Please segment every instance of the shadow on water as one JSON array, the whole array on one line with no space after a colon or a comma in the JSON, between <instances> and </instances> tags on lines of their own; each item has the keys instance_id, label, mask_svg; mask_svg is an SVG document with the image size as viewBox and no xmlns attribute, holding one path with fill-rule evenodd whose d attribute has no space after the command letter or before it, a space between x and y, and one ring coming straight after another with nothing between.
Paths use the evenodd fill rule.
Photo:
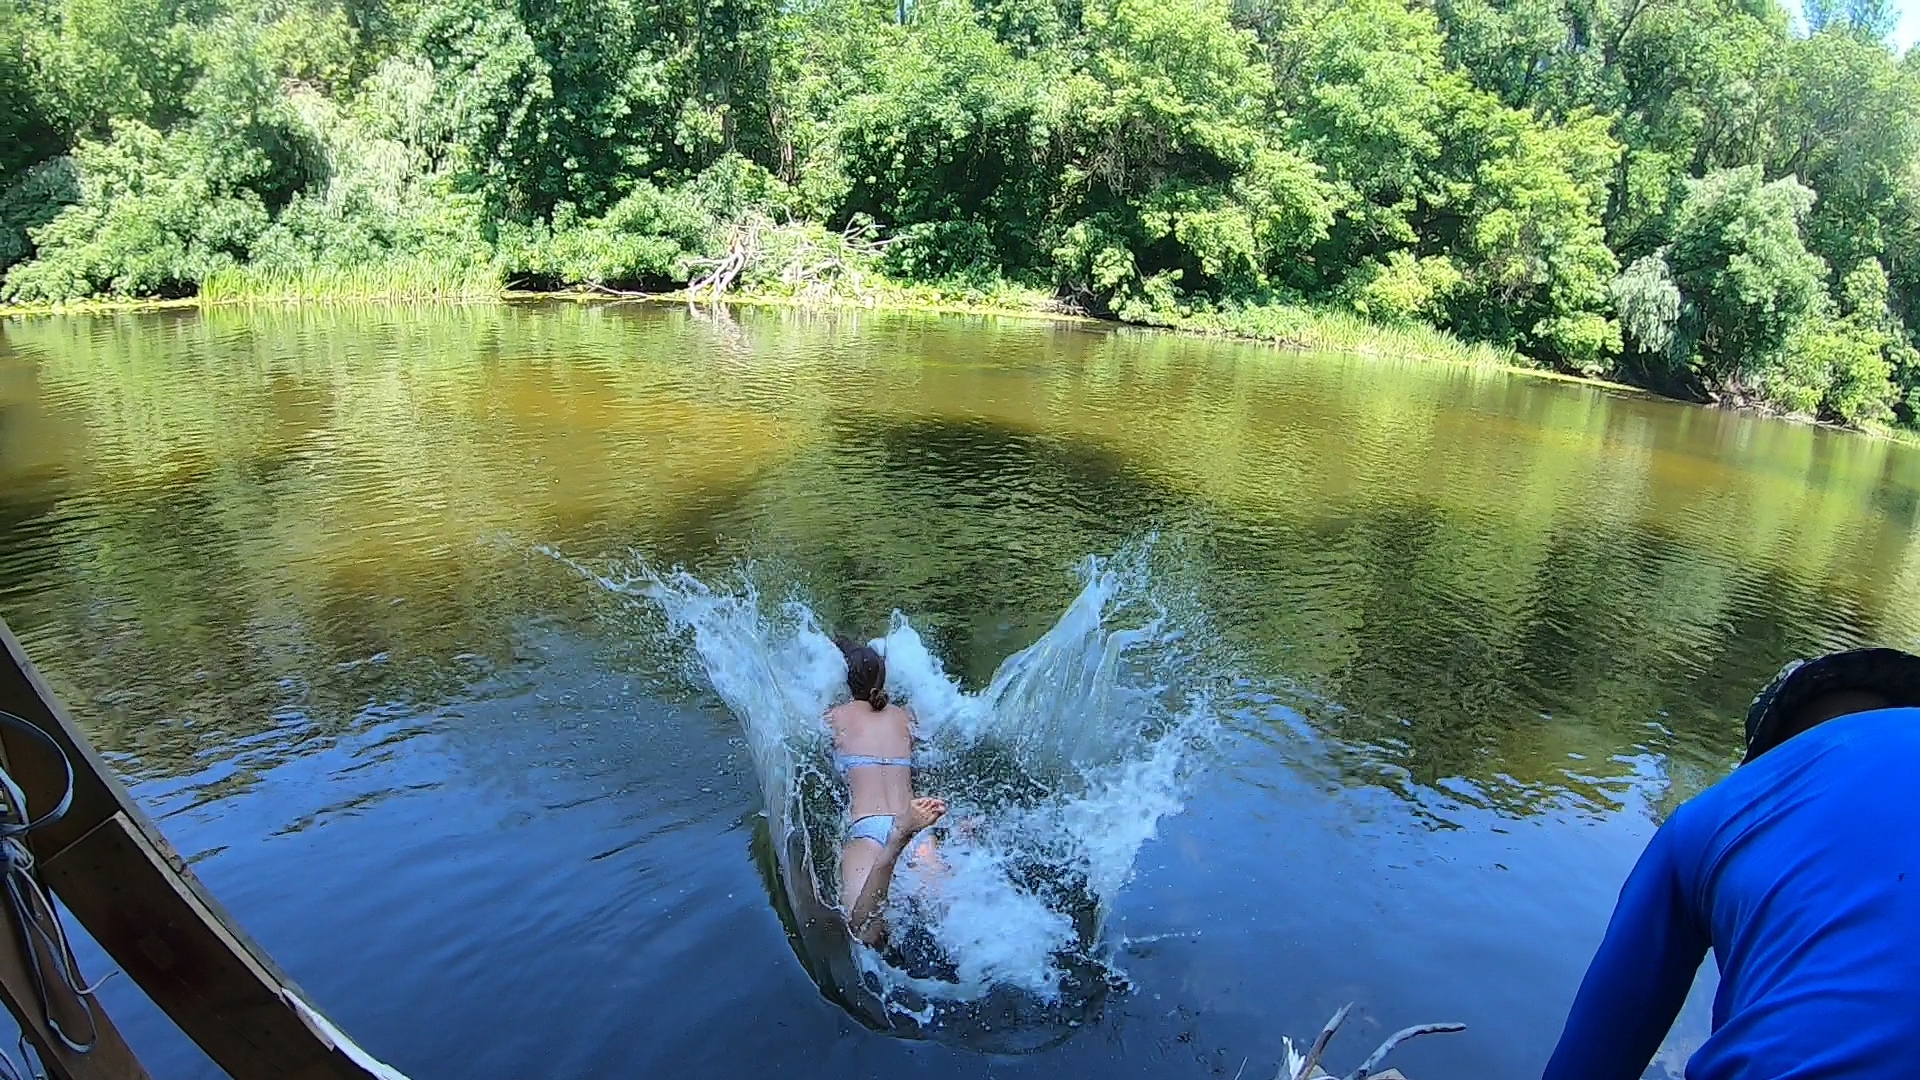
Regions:
<instances>
[{"instance_id":1,"label":"shadow on water","mask_svg":"<svg viewBox=\"0 0 1920 1080\"><path fill-rule=\"evenodd\" d=\"M1789 657L1850 644L1920 644L1920 458L1910 447L1500 375L988 320L745 312L729 329L641 306L503 305L463 308L230 311L0 323L0 611L142 797L190 804L167 828L205 831L205 865L245 892L298 843L324 868L340 822L366 822L365 843L406 843L408 806L445 818L495 797L525 761L464 711L514 694L496 724L568 728L571 693L606 680L608 728L646 717L647 738L552 755L558 802L653 813L732 822L752 792L622 763L629 757L717 766L734 723L670 648L604 618L606 605L529 547L543 542L603 564L636 550L707 576L754 562L770 592L796 589L834 630L873 634L900 608L966 690L980 690L1003 658L1038 639L1073 598L1072 563L1158 525L1176 546L1178 586L1205 602L1209 632L1239 678L1219 711L1240 757L1215 762L1197 794L1220 818L1179 817L1142 860L1147 931L1233 924L1163 951L1153 992L1196 999L1248 934L1305 966L1299 985L1347 987L1355 942L1408 949L1403 984L1487 1006L1494 1020L1560 1008L1598 925L1567 922L1562 895L1610 897L1649 820L1730 767L1748 694ZM591 849L636 878L687 865L688 888L719 890L739 849L689 864L711 835L653 821L672 844L615 813ZM482 897L434 925L461 978L418 988L445 997L495 975L485 960L505 928ZM802 961L821 987L862 986L792 898L769 888ZM607 876L556 900L536 938L588 933L634 880ZM346 793L317 802L286 790L368 731L390 738ZM1158 1004L1092 987L1083 1021L1119 1046L1119 1013L1178 1051ZM323 869L294 869L280 902L294 957L301 923L343 902ZM1216 1009L1297 1033L1325 1016L1302 989L1296 1017L1264 1014L1273 993L1223 982ZM405 906L440 887L431 855L384 864L370 904ZM753 1043L723 1009L683 1000L677 1014L718 1055ZM401 743L444 739L473 776L407 773ZM1538 1067L1463 1040L1460 1075L1524 1076ZM1498 877L1370 852L1453 845ZM702 962L661 934L663 977L701 986ZM477 826L464 840L476 864L518 858L512 842ZM1092 1070L1130 1067L1083 1038L1052 1050ZM561 665L540 644L552 633L584 640L585 667ZM751 908L708 953L773 924L756 895ZM820 1071L894 1068L902 1059L822 1054ZM1546 941L1505 976L1481 957ZM347 962L316 946L306 956L316 982ZM1533 874L1504 846L1537 831ZM1314 906L1322 888L1360 894L1337 912ZM832 1045L793 1013L794 1046ZM637 925L682 909L666 887ZM591 1005L554 979L554 1010ZM368 992L368 1011L404 1013L407 1002ZM1296 898L1286 911L1240 879ZM745 956L738 970L791 990ZM993 1047L1027 1048L996 1022ZM717 1003L750 990L705 987Z\"/></svg>"},{"instance_id":2,"label":"shadow on water","mask_svg":"<svg viewBox=\"0 0 1920 1080\"><path fill-rule=\"evenodd\" d=\"M655 462L617 499L543 510L542 537L629 542L702 563L769 556L788 565L835 625L870 625L909 602L965 682L984 680L999 657L1044 630L1047 608L1065 600L1055 568L1155 520L1206 538L1192 549L1225 633L1300 696L1289 699L1338 747L1354 782L1427 785L1458 776L1515 813L1570 788L1605 804L1618 795L1583 781L1621 752L1679 756L1709 774L1737 745L1729 716L1785 657L1876 636L1850 628L1888 600L1859 596L1855 617L1822 612L1834 593L1775 561L1708 552L1675 521L1585 513L1573 490L1507 509L1523 528L1505 531L1482 505L1462 515L1455 492L1405 487L1311 499L1273 488L1252 500L1211 498L1106 430L1104 413L1050 425L1029 417L891 415L876 408L913 395L894 392L839 406L827 436L753 470L707 470L698 487L650 487L687 458ZM243 473L211 468L216 421L189 413L164 430L182 468L64 498L60 481L8 486L0 548L17 601L8 613L71 690L105 703L103 742L140 769L190 767L285 709L348 723L371 699L457 697L476 657L494 666L512 658L511 625L523 613L571 606L528 575L510 521L485 514L463 544L424 526L370 542L311 547L287 561L283 544L311 531L317 507L347 505L397 472L440 457L462 470L425 487L459 488L548 424L544 404L513 425L531 430L476 459L467 429L441 430L342 444L370 464L318 473L293 465L335 445L300 433L350 417L348 371L303 367L301 377L324 407L270 402ZM1381 452L1363 435L1318 451L1324 476L1368 468ZM94 375L58 352L35 392L67 402ZM455 368L414 394L514 397ZM1827 486L1851 475L1852 459L1820 441L1805 467ZM270 324L240 343L275 364L299 350ZM1883 482L1864 489L1877 504L1913 502L1914 486ZM604 371L586 364L569 378L573 393L603 392ZM1188 419L1195 451L1209 447L1207 412ZM106 375L165 361L136 351ZM32 402L10 407L11 424L33 430ZM159 413L185 409L149 382ZM451 506L435 512L441 524L469 525ZM172 317L171 334L189 333L195 321Z\"/></svg>"}]
</instances>

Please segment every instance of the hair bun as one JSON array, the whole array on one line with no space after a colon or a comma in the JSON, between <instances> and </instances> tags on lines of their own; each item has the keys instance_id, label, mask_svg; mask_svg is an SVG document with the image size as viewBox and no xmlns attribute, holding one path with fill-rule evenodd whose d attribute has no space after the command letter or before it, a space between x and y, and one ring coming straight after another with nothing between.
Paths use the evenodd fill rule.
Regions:
<instances>
[{"instance_id":1,"label":"hair bun","mask_svg":"<svg viewBox=\"0 0 1920 1080\"><path fill-rule=\"evenodd\" d=\"M842 646L847 666L847 684L850 698L865 701L876 711L886 709L889 699L885 692L886 670L884 657L871 646L847 643Z\"/></svg>"}]
</instances>

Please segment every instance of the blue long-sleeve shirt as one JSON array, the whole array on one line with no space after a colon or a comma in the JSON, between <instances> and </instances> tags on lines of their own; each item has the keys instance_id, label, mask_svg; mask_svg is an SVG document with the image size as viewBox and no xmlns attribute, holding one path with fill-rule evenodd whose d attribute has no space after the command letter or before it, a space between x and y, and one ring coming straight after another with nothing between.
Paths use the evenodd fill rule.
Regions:
<instances>
[{"instance_id":1,"label":"blue long-sleeve shirt","mask_svg":"<svg viewBox=\"0 0 1920 1080\"><path fill-rule=\"evenodd\" d=\"M1909 1080L1920 1075L1920 709L1890 709L1838 717L1784 742L1679 808L1658 832L1630 875L1544 1076L1548 1080L1638 1080L1681 1008L1697 968L1711 947L1722 976L1713 1009L1713 1033L1687 1064L1688 1080Z\"/></svg>"}]
</instances>

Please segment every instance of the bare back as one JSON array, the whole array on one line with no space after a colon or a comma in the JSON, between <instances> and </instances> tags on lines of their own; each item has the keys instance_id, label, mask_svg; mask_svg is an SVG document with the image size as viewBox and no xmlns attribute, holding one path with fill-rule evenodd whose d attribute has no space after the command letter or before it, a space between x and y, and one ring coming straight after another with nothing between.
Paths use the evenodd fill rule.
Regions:
<instances>
[{"instance_id":1,"label":"bare back","mask_svg":"<svg viewBox=\"0 0 1920 1080\"><path fill-rule=\"evenodd\" d=\"M864 701L852 701L832 708L826 714L834 736L835 749L839 754L906 759L912 756L911 715L903 707L892 705L877 711ZM879 814L904 814L913 796L909 769L903 766L871 765L847 770L846 775L851 797L850 814L855 818Z\"/></svg>"}]
</instances>

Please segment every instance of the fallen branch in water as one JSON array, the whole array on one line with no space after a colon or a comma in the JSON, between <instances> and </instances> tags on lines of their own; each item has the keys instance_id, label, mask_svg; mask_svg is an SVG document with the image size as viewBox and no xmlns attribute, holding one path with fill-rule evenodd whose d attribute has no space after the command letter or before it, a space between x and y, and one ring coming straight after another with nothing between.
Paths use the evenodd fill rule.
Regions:
<instances>
[{"instance_id":1,"label":"fallen branch in water","mask_svg":"<svg viewBox=\"0 0 1920 1080\"><path fill-rule=\"evenodd\" d=\"M759 255L761 230L766 219L756 214L741 219L730 228L726 251L720 258L695 260L694 265L708 265L708 272L690 281L687 290L690 303L706 292L708 304L718 303L722 295L734 285Z\"/></svg>"},{"instance_id":2,"label":"fallen branch in water","mask_svg":"<svg viewBox=\"0 0 1920 1080\"><path fill-rule=\"evenodd\" d=\"M879 237L877 226L867 219L856 219L837 233L815 225L777 224L762 213L750 213L730 225L724 251L720 256L690 260L689 267L696 272L686 288L689 302L719 303L727 292L744 282L757 288L772 284L778 292L806 301L849 297L871 302L870 281L875 278L878 259L899 237Z\"/></svg>"},{"instance_id":3,"label":"fallen branch in water","mask_svg":"<svg viewBox=\"0 0 1920 1080\"><path fill-rule=\"evenodd\" d=\"M1351 1002L1340 1008L1328 1022L1313 1043L1306 1058L1295 1070L1291 1080L1310 1080L1332 1038L1345 1021L1353 1007Z\"/></svg>"},{"instance_id":4,"label":"fallen branch in water","mask_svg":"<svg viewBox=\"0 0 1920 1080\"><path fill-rule=\"evenodd\" d=\"M1332 1075L1318 1067L1330 1042L1349 1015L1353 1005L1349 1003L1336 1012L1313 1042L1304 1059L1294 1050L1291 1040L1284 1040L1288 1060L1276 1074L1275 1080L1336 1080ZM1380 1073L1373 1072L1389 1054L1404 1041L1423 1035L1464 1031L1466 1025L1458 1023L1434 1023L1405 1028L1389 1036L1354 1070L1342 1080L1405 1080L1395 1069Z\"/></svg>"},{"instance_id":5,"label":"fallen branch in water","mask_svg":"<svg viewBox=\"0 0 1920 1080\"><path fill-rule=\"evenodd\" d=\"M622 300L648 300L653 298L653 294L641 291L616 289L596 282L585 282L575 287L577 291L584 291L613 297Z\"/></svg>"},{"instance_id":6,"label":"fallen branch in water","mask_svg":"<svg viewBox=\"0 0 1920 1080\"><path fill-rule=\"evenodd\" d=\"M1465 1030L1466 1025L1461 1023L1434 1023L1405 1028L1388 1037L1356 1070L1348 1075L1347 1080L1366 1080L1374 1075L1373 1071L1390 1052L1402 1042L1421 1035L1458 1032Z\"/></svg>"}]
</instances>

